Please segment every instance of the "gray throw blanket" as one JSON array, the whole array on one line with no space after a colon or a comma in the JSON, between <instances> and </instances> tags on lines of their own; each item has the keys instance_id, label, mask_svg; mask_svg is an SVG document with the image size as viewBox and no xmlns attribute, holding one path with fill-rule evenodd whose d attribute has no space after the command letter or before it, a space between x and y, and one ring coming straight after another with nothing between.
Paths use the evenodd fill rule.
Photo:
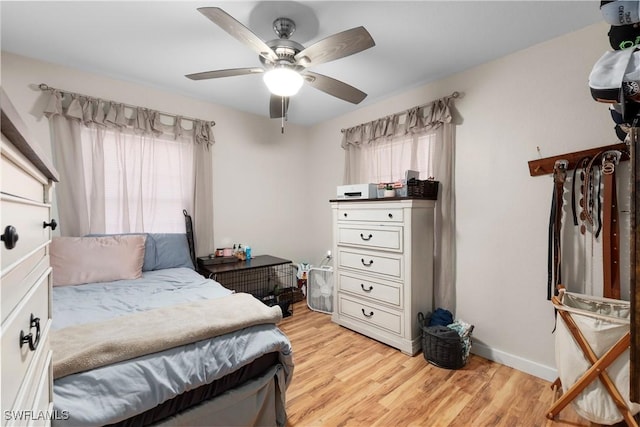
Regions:
<instances>
[{"instance_id":1,"label":"gray throw blanket","mask_svg":"<svg viewBox=\"0 0 640 427\"><path fill-rule=\"evenodd\" d=\"M187 303L140 312L104 321L79 325L51 332L51 347L53 351L53 377L57 378L172 348L210 338L258 324L278 323L282 318L280 306L268 307L250 294L236 293L224 297Z\"/></svg>"}]
</instances>

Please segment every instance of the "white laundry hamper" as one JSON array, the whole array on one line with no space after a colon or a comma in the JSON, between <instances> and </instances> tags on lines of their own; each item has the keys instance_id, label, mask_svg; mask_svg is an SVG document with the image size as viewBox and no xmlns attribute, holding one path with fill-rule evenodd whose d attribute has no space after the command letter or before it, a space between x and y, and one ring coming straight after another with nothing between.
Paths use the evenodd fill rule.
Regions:
<instances>
[{"instance_id":1,"label":"white laundry hamper","mask_svg":"<svg viewBox=\"0 0 640 427\"><path fill-rule=\"evenodd\" d=\"M329 314L333 312L333 295L334 289L333 268L329 266L316 267L318 268L313 267L308 271L307 292L307 304L310 309L316 311Z\"/></svg>"},{"instance_id":2,"label":"white laundry hamper","mask_svg":"<svg viewBox=\"0 0 640 427\"><path fill-rule=\"evenodd\" d=\"M552 298L555 308L559 310L556 325L556 362L559 376L558 380L576 412L584 418L594 423L611 425L624 420L636 426L631 417L640 411L640 405L629 401L629 384L630 357L627 345L630 323L630 302L571 293L563 290L558 297ZM593 380L587 379L587 373L596 363L602 363L611 385L607 387L594 372ZM619 408L613 399L609 387L620 397L626 407ZM548 415L554 416L567 402L556 403ZM593 352L594 361L589 361L581 344L585 348ZM604 366L605 358L609 359Z\"/></svg>"}]
</instances>

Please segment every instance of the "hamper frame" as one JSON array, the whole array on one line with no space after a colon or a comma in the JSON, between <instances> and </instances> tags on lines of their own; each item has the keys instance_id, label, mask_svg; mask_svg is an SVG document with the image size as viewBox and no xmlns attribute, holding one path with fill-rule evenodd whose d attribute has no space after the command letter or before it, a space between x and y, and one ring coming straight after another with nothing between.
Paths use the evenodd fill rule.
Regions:
<instances>
[{"instance_id":1,"label":"hamper frame","mask_svg":"<svg viewBox=\"0 0 640 427\"><path fill-rule=\"evenodd\" d=\"M572 314L587 316L598 319L623 324L631 324L628 320L612 317L570 307L564 304L563 299L564 295L569 293L561 286L558 296L553 296L551 301L575 342L580 348L585 358L591 365L573 385L557 399L553 403L547 414L547 418L553 419L593 381L598 378L612 399L627 425L631 427L639 426L625 400L608 374L606 368L625 352L630 345L630 329L599 358L594 352L573 318ZM588 299L601 302L610 302L614 300L577 294L572 294ZM562 385L559 376L550 386L557 395Z\"/></svg>"}]
</instances>

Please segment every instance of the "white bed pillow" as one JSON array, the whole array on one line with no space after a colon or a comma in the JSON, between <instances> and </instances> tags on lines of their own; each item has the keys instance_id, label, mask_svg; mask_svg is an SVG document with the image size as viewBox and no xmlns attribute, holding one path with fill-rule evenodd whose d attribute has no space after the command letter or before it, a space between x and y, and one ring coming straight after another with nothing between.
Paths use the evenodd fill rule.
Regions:
<instances>
[{"instance_id":1,"label":"white bed pillow","mask_svg":"<svg viewBox=\"0 0 640 427\"><path fill-rule=\"evenodd\" d=\"M117 235L115 236L89 237L53 237L50 247L53 286L61 286L129 279L136 279L141 277L145 251L145 235Z\"/></svg>"}]
</instances>

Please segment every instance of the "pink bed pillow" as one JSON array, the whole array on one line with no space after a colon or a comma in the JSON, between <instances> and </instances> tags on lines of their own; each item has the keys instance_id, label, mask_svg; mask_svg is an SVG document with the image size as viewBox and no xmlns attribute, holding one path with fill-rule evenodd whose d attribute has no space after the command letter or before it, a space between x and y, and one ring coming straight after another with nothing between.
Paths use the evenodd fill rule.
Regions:
<instances>
[{"instance_id":1,"label":"pink bed pillow","mask_svg":"<svg viewBox=\"0 0 640 427\"><path fill-rule=\"evenodd\" d=\"M118 235L116 236L88 237L53 237L50 247L53 286L61 286L139 278L141 276L145 250L145 235Z\"/></svg>"}]
</instances>

